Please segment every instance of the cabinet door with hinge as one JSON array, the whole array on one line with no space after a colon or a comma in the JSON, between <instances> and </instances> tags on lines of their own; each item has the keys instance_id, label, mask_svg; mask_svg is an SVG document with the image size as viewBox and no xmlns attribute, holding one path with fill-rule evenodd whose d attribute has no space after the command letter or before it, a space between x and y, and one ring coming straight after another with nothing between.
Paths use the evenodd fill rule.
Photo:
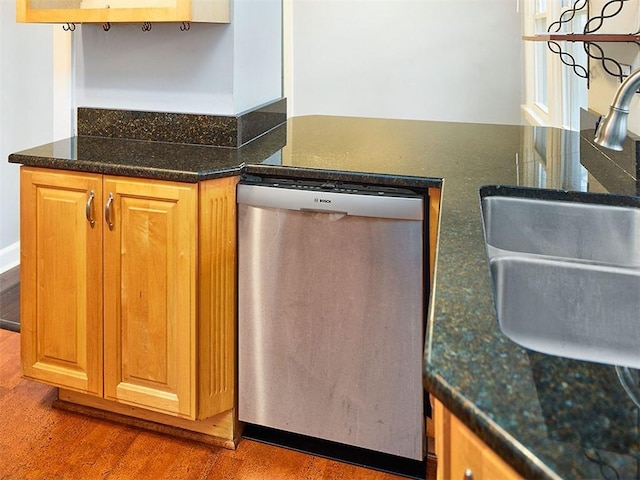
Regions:
<instances>
[{"instance_id":1,"label":"cabinet door with hinge","mask_svg":"<svg viewBox=\"0 0 640 480\"><path fill-rule=\"evenodd\" d=\"M25 376L53 385L101 397L103 388L102 355L103 351L102 322L102 225L101 216L102 178L96 175L21 167L21 345L22 371Z\"/></svg>"},{"instance_id":2,"label":"cabinet door with hinge","mask_svg":"<svg viewBox=\"0 0 640 480\"><path fill-rule=\"evenodd\" d=\"M195 418L196 346L196 314L197 186L180 183L112 177L104 177L105 212L104 241L104 326L105 398L185 418Z\"/></svg>"}]
</instances>

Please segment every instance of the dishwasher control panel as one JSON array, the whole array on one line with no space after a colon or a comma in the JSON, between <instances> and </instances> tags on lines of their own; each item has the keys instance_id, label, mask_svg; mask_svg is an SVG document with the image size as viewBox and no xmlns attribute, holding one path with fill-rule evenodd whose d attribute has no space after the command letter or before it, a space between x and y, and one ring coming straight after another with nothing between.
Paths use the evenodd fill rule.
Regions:
<instances>
[{"instance_id":1,"label":"dishwasher control panel","mask_svg":"<svg viewBox=\"0 0 640 480\"><path fill-rule=\"evenodd\" d=\"M258 207L345 214L346 215L385 218L403 220L422 220L424 216L424 197L412 190L394 187L331 181L298 180L282 178L245 176L237 186L237 203Z\"/></svg>"},{"instance_id":2,"label":"dishwasher control panel","mask_svg":"<svg viewBox=\"0 0 640 480\"><path fill-rule=\"evenodd\" d=\"M358 184L350 182L332 181L300 180L287 178L267 177L247 175L242 178L241 183L249 185L256 185L297 190L306 190L322 192L327 192L384 196L421 197L421 195L409 189L396 187L365 184Z\"/></svg>"}]
</instances>

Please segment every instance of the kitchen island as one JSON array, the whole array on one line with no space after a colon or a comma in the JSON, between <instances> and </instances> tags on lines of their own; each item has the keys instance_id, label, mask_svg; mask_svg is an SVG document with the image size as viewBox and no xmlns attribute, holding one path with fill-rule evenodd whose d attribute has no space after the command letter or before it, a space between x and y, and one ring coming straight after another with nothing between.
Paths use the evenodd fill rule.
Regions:
<instances>
[{"instance_id":1,"label":"kitchen island","mask_svg":"<svg viewBox=\"0 0 640 480\"><path fill-rule=\"evenodd\" d=\"M622 478L636 478L638 469L638 411L619 384L614 367L544 355L521 348L501 332L496 319L480 214L479 188L484 185L514 186L531 195L578 198L585 194L604 194L621 203L633 203L638 192L634 175L604 155L575 132L535 127L313 116L295 118L239 149L136 141L82 135L11 155L9 161L35 167L82 171L194 183L244 173L380 183L410 187L425 191L431 188L442 188L435 274L431 294L425 344L424 387L520 475L527 478L598 478L614 471Z\"/></svg>"}]
</instances>

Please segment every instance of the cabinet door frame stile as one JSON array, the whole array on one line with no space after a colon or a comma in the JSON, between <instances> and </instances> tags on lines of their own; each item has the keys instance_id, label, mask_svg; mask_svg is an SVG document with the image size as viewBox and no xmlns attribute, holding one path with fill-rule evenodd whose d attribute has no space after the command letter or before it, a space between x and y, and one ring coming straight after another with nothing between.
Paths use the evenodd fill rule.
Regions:
<instances>
[{"instance_id":1,"label":"cabinet door frame stile","mask_svg":"<svg viewBox=\"0 0 640 480\"><path fill-rule=\"evenodd\" d=\"M237 266L236 237L236 187L239 177L228 177L201 182L199 212L200 221L199 242L199 323L198 330L199 372L198 384L199 395L198 410L199 418L206 418L234 408L236 400L236 319L236 270Z\"/></svg>"}]
</instances>

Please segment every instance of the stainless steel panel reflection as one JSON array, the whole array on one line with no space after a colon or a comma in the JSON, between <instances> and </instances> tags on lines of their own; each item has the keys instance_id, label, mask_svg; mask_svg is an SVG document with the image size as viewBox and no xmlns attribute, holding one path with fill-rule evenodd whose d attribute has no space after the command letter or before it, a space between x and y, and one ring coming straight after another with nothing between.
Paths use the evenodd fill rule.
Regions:
<instances>
[{"instance_id":1,"label":"stainless steel panel reflection","mask_svg":"<svg viewBox=\"0 0 640 480\"><path fill-rule=\"evenodd\" d=\"M422 387L423 311L423 222L358 217L339 214L315 213L239 205L239 419L243 421L419 460L423 459L423 391Z\"/></svg>"}]
</instances>

